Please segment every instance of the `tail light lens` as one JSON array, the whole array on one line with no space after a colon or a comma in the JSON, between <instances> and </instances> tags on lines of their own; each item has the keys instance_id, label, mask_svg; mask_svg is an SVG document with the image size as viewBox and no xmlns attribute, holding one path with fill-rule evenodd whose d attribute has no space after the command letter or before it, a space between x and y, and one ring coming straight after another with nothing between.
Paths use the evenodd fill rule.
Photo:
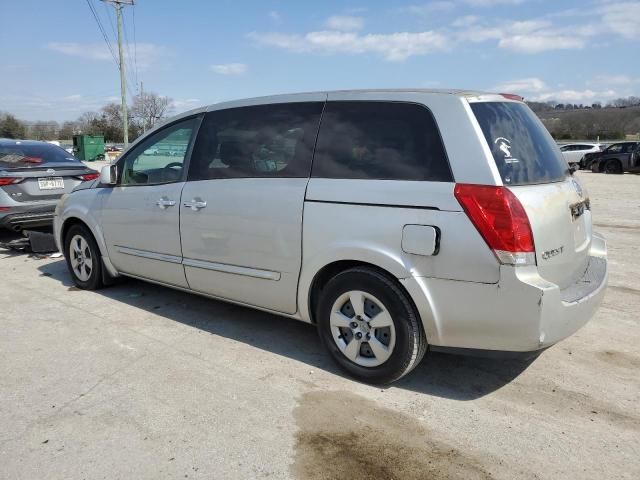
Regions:
<instances>
[{"instance_id":1,"label":"tail light lens","mask_svg":"<svg viewBox=\"0 0 640 480\"><path fill-rule=\"evenodd\" d=\"M21 182L24 179L20 177L0 177L0 186L4 186L14 184Z\"/></svg>"},{"instance_id":2,"label":"tail light lens","mask_svg":"<svg viewBox=\"0 0 640 480\"><path fill-rule=\"evenodd\" d=\"M525 100L524 99L522 96L510 93L501 93L500 95L504 98L512 100L521 101Z\"/></svg>"},{"instance_id":3,"label":"tail light lens","mask_svg":"<svg viewBox=\"0 0 640 480\"><path fill-rule=\"evenodd\" d=\"M100 174L96 172L92 173L90 173L82 175L79 178L83 181L89 181L94 180L100 176Z\"/></svg>"},{"instance_id":4,"label":"tail light lens","mask_svg":"<svg viewBox=\"0 0 640 480\"><path fill-rule=\"evenodd\" d=\"M42 158L36 157L29 156L22 158L21 162L22 161L24 163L41 164L43 162Z\"/></svg>"},{"instance_id":5,"label":"tail light lens","mask_svg":"<svg viewBox=\"0 0 640 480\"><path fill-rule=\"evenodd\" d=\"M456 184L454 192L456 198L478 231L501 263L515 265L524 265L535 264L535 248L530 223L522 205L515 195L506 187L468 184Z\"/></svg>"}]
</instances>

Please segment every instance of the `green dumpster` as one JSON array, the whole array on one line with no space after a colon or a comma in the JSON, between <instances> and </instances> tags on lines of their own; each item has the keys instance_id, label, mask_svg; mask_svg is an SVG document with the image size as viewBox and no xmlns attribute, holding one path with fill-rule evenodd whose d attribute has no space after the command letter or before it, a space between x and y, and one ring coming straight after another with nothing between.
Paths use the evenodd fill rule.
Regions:
<instances>
[{"instance_id":1,"label":"green dumpster","mask_svg":"<svg viewBox=\"0 0 640 480\"><path fill-rule=\"evenodd\" d=\"M104 135L88 135L73 135L73 150L74 154L78 159L86 161L92 161L99 160L104 158Z\"/></svg>"}]
</instances>

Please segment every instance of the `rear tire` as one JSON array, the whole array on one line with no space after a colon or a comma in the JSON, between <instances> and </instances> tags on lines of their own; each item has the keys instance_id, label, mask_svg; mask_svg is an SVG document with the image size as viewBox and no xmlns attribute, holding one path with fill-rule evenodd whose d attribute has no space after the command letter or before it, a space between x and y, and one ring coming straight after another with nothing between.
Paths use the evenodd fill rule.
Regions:
<instances>
[{"instance_id":1,"label":"rear tire","mask_svg":"<svg viewBox=\"0 0 640 480\"><path fill-rule=\"evenodd\" d=\"M93 235L87 227L81 224L76 224L71 226L66 234L64 244L64 254L66 259L67 265L74 283L78 288L88 290L96 290L104 287L102 272L102 261L99 249Z\"/></svg>"},{"instance_id":2,"label":"rear tire","mask_svg":"<svg viewBox=\"0 0 640 480\"><path fill-rule=\"evenodd\" d=\"M388 384L404 376L419 364L427 350L428 345L420 319L409 297L395 281L374 269L366 267L356 267L340 273L327 282L321 293L316 314L321 340L339 366L351 375L361 381L374 384Z\"/></svg>"},{"instance_id":3,"label":"rear tire","mask_svg":"<svg viewBox=\"0 0 640 480\"><path fill-rule=\"evenodd\" d=\"M622 166L619 160L613 159L611 159L606 162L604 166L604 172L607 174L622 174L623 172Z\"/></svg>"}]
</instances>

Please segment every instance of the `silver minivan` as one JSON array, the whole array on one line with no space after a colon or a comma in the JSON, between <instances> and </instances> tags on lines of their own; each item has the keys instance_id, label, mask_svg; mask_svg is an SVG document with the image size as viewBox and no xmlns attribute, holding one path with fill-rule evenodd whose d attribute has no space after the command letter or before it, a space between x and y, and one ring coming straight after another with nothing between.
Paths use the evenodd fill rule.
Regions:
<instances>
[{"instance_id":1,"label":"silver minivan","mask_svg":"<svg viewBox=\"0 0 640 480\"><path fill-rule=\"evenodd\" d=\"M322 342L339 365L356 378L373 383L389 383L412 371L429 348L464 353L535 353L574 333L591 318L603 297L608 275L605 238L593 232L589 198L543 125L518 96L465 91L371 90L283 95L218 104L179 115L137 140L114 165L104 167L99 179L60 199L56 212L55 235L77 287L96 290L119 276L132 277L302 320L317 325Z\"/></svg>"}]
</instances>

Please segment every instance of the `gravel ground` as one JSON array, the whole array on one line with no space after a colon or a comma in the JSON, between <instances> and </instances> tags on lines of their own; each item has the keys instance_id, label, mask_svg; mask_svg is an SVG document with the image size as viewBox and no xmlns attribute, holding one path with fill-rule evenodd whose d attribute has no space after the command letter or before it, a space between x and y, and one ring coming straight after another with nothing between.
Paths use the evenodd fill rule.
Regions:
<instances>
[{"instance_id":1,"label":"gravel ground","mask_svg":"<svg viewBox=\"0 0 640 480\"><path fill-rule=\"evenodd\" d=\"M0 252L0 330L0 478L95 479L215 478L220 479L281 478L315 479L522 478L640 479L640 286L640 255L640 177L579 173L591 194L595 228L608 237L611 267L610 284L603 306L588 326L530 362L501 361L432 354L410 375L385 390L356 383L342 375L320 348L313 326L132 280L96 293L74 289L63 260Z\"/></svg>"}]
</instances>

